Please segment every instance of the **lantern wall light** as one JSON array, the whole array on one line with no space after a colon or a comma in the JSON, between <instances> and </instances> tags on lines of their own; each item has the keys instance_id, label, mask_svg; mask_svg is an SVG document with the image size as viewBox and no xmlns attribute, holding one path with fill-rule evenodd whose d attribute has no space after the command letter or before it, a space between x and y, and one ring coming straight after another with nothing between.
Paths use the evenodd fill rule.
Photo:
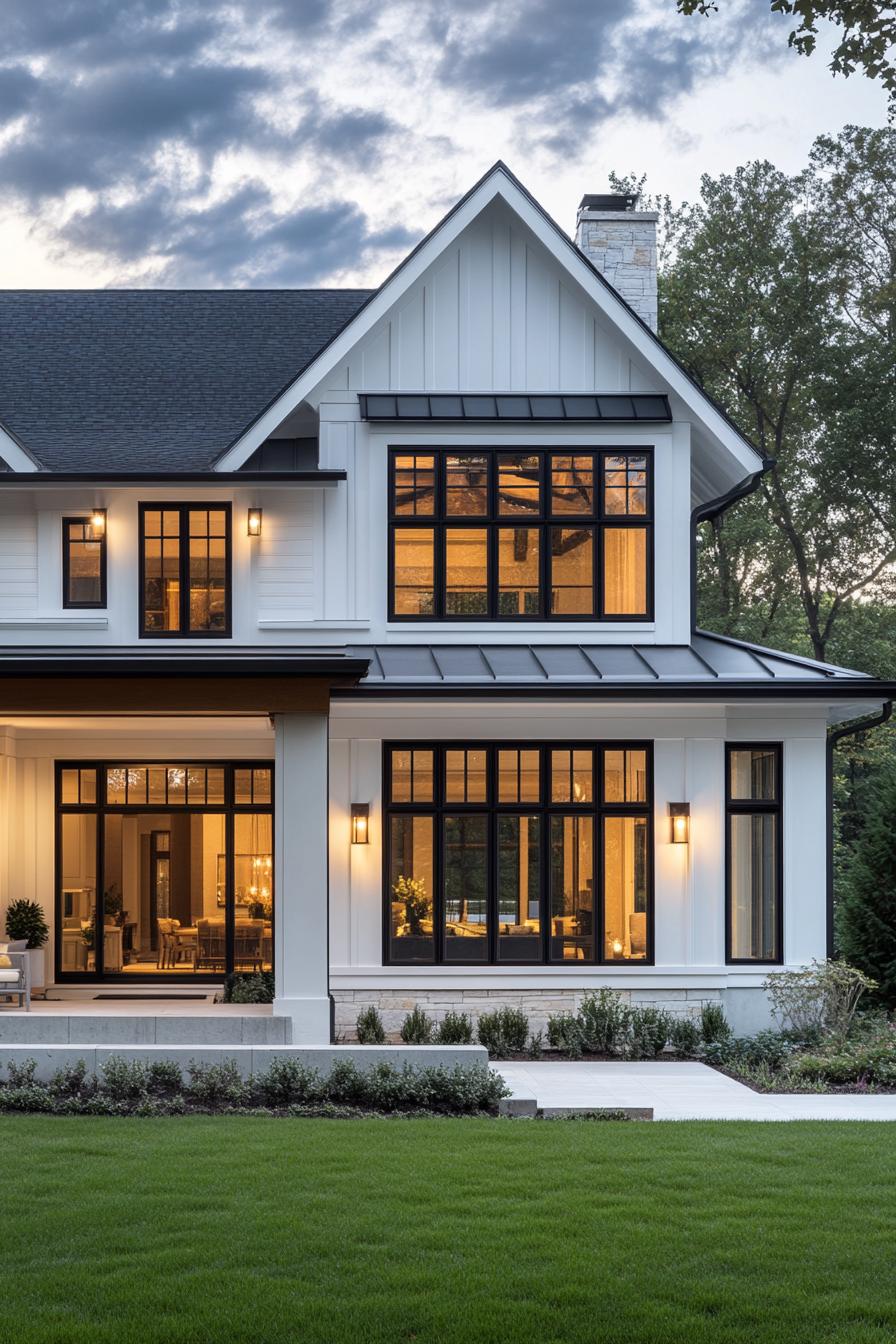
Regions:
<instances>
[{"instance_id":1,"label":"lantern wall light","mask_svg":"<svg viewBox=\"0 0 896 1344\"><path fill-rule=\"evenodd\" d=\"M352 845L369 843L369 804L365 803L351 804L351 841Z\"/></svg>"},{"instance_id":2,"label":"lantern wall light","mask_svg":"<svg viewBox=\"0 0 896 1344\"><path fill-rule=\"evenodd\" d=\"M260 508L249 508L247 518L247 532L250 537L256 537L261 535L262 531L262 526L263 510Z\"/></svg>"},{"instance_id":3,"label":"lantern wall light","mask_svg":"<svg viewBox=\"0 0 896 1344\"><path fill-rule=\"evenodd\" d=\"M106 516L107 512L105 508L95 508L91 511L90 526L93 540L99 540L105 537L106 529Z\"/></svg>"},{"instance_id":4,"label":"lantern wall light","mask_svg":"<svg viewBox=\"0 0 896 1344\"><path fill-rule=\"evenodd\" d=\"M671 830L671 842L677 844L687 844L689 840L689 828L690 806L688 802L670 803L668 805Z\"/></svg>"}]
</instances>

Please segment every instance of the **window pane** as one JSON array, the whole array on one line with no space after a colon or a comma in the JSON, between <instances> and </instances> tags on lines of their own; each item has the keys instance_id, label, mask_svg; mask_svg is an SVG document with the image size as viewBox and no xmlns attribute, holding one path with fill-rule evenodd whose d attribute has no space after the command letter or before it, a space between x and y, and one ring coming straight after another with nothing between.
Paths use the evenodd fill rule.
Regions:
<instances>
[{"instance_id":1,"label":"window pane","mask_svg":"<svg viewBox=\"0 0 896 1344\"><path fill-rule=\"evenodd\" d=\"M608 615L644 615L647 611L647 530L641 527L609 528L604 529L604 612Z\"/></svg>"},{"instance_id":2,"label":"window pane","mask_svg":"<svg viewBox=\"0 0 896 1344\"><path fill-rule=\"evenodd\" d=\"M87 521L66 522L67 568L67 588L64 598L64 605L100 605L102 601L102 558L104 541L93 539L91 525Z\"/></svg>"},{"instance_id":3,"label":"window pane","mask_svg":"<svg viewBox=\"0 0 896 1344\"><path fill-rule=\"evenodd\" d=\"M184 804L186 795L186 771L181 767L168 767L167 772L167 788L168 804Z\"/></svg>"},{"instance_id":4,"label":"window pane","mask_svg":"<svg viewBox=\"0 0 896 1344\"><path fill-rule=\"evenodd\" d=\"M61 803L66 804L76 804L80 802L79 783L79 773L77 769L62 769L61 774Z\"/></svg>"},{"instance_id":5,"label":"window pane","mask_svg":"<svg viewBox=\"0 0 896 1344\"><path fill-rule=\"evenodd\" d=\"M483 748L469 750L447 750L445 754L445 797L448 802L464 803L485 802L487 797L487 751Z\"/></svg>"},{"instance_id":6,"label":"window pane","mask_svg":"<svg viewBox=\"0 0 896 1344\"><path fill-rule=\"evenodd\" d=\"M639 802L647 802L647 765L646 752L642 750L606 749L604 753L604 800L608 803Z\"/></svg>"},{"instance_id":7,"label":"window pane","mask_svg":"<svg viewBox=\"0 0 896 1344\"><path fill-rule=\"evenodd\" d=\"M223 535L225 515L221 511L191 510L189 514L190 541L189 546L189 614L190 630L196 632L222 631L226 629L226 539Z\"/></svg>"},{"instance_id":8,"label":"window pane","mask_svg":"<svg viewBox=\"0 0 896 1344\"><path fill-rule=\"evenodd\" d=\"M96 773L95 769L80 770L80 802L83 804L94 804L97 800L97 794Z\"/></svg>"},{"instance_id":9,"label":"window pane","mask_svg":"<svg viewBox=\"0 0 896 1344\"><path fill-rule=\"evenodd\" d=\"M119 767L109 767L106 772L106 791L108 804L124 804L126 800L126 787L127 773L126 769Z\"/></svg>"},{"instance_id":10,"label":"window pane","mask_svg":"<svg viewBox=\"0 0 896 1344\"><path fill-rule=\"evenodd\" d=\"M187 800L190 805L204 805L206 801L206 777L204 768L190 767L187 771Z\"/></svg>"},{"instance_id":11,"label":"window pane","mask_svg":"<svg viewBox=\"0 0 896 1344\"><path fill-rule=\"evenodd\" d=\"M729 754L730 784L730 795L732 799L774 801L777 796L777 750L770 748L732 750Z\"/></svg>"},{"instance_id":12,"label":"window pane","mask_svg":"<svg viewBox=\"0 0 896 1344\"><path fill-rule=\"evenodd\" d=\"M608 960L639 960L647 957L648 830L646 817L605 817L604 823L604 957Z\"/></svg>"},{"instance_id":13,"label":"window pane","mask_svg":"<svg viewBox=\"0 0 896 1344\"><path fill-rule=\"evenodd\" d=\"M516 527L498 529L498 614L504 616L538 616L540 609L539 528Z\"/></svg>"},{"instance_id":14,"label":"window pane","mask_svg":"<svg viewBox=\"0 0 896 1344\"><path fill-rule=\"evenodd\" d=\"M628 516L645 516L647 511L647 460L643 454L607 455L604 460L604 510L607 515Z\"/></svg>"},{"instance_id":15,"label":"window pane","mask_svg":"<svg viewBox=\"0 0 896 1344\"><path fill-rule=\"evenodd\" d=\"M581 816L551 816L550 821L550 863L551 961L593 960L594 949L593 836L593 817Z\"/></svg>"},{"instance_id":16,"label":"window pane","mask_svg":"<svg viewBox=\"0 0 896 1344\"><path fill-rule=\"evenodd\" d=\"M237 768L234 772L234 801L239 804L252 804L252 771L247 768Z\"/></svg>"},{"instance_id":17,"label":"window pane","mask_svg":"<svg viewBox=\"0 0 896 1344\"><path fill-rule=\"evenodd\" d=\"M390 955L393 960L407 962L432 962L434 958L434 938L433 905L434 880L433 835L434 821L432 817L402 815L390 817Z\"/></svg>"},{"instance_id":18,"label":"window pane","mask_svg":"<svg viewBox=\"0 0 896 1344\"><path fill-rule=\"evenodd\" d=\"M552 515L567 515L590 516L594 511L593 458L591 454L577 455L552 454L550 460L550 499L549 510Z\"/></svg>"},{"instance_id":19,"label":"window pane","mask_svg":"<svg viewBox=\"0 0 896 1344\"><path fill-rule=\"evenodd\" d=\"M594 606L593 589L593 528L551 528L551 612L556 615L591 614Z\"/></svg>"},{"instance_id":20,"label":"window pane","mask_svg":"<svg viewBox=\"0 0 896 1344\"><path fill-rule=\"evenodd\" d=\"M268 804L272 801L271 784L271 771L269 767L253 769L253 801L256 805L261 804Z\"/></svg>"},{"instance_id":21,"label":"window pane","mask_svg":"<svg viewBox=\"0 0 896 1344\"><path fill-rule=\"evenodd\" d=\"M444 850L444 890L445 924L444 956L446 961L486 961L488 956L487 933L487 816L476 815L445 817Z\"/></svg>"},{"instance_id":22,"label":"window pane","mask_svg":"<svg viewBox=\"0 0 896 1344\"><path fill-rule=\"evenodd\" d=\"M401 455L393 458L393 512L398 515L432 516L435 511L435 481L434 460L433 456Z\"/></svg>"},{"instance_id":23,"label":"window pane","mask_svg":"<svg viewBox=\"0 0 896 1344\"><path fill-rule=\"evenodd\" d=\"M579 804L593 801L593 753L587 749L560 749L551 751L551 797L553 802Z\"/></svg>"},{"instance_id":24,"label":"window pane","mask_svg":"<svg viewBox=\"0 0 896 1344\"><path fill-rule=\"evenodd\" d=\"M150 767L148 771L148 799L151 804L165 804L167 796L167 772L165 767Z\"/></svg>"},{"instance_id":25,"label":"window pane","mask_svg":"<svg viewBox=\"0 0 896 1344\"><path fill-rule=\"evenodd\" d=\"M272 818L270 813L237 814L234 819L234 889L235 893L234 970L239 973L272 970L273 916L273 855Z\"/></svg>"},{"instance_id":26,"label":"window pane","mask_svg":"<svg viewBox=\"0 0 896 1344\"><path fill-rule=\"evenodd\" d=\"M446 514L450 516L485 516L488 511L488 458L482 455L458 455L450 454L445 456L446 498L445 502Z\"/></svg>"},{"instance_id":27,"label":"window pane","mask_svg":"<svg viewBox=\"0 0 896 1344\"><path fill-rule=\"evenodd\" d=\"M434 756L433 750L407 749L398 749L391 752L391 800L397 803L428 802L433 801L434 768L433 766Z\"/></svg>"},{"instance_id":28,"label":"window pane","mask_svg":"<svg viewBox=\"0 0 896 1344\"><path fill-rule=\"evenodd\" d=\"M540 752L536 749L528 750L500 749L498 753L498 802L503 803L536 803L540 801Z\"/></svg>"},{"instance_id":29,"label":"window pane","mask_svg":"<svg viewBox=\"0 0 896 1344\"><path fill-rule=\"evenodd\" d=\"M161 512L151 511L144 514L144 560L143 629L148 632L170 632L180 630L180 564L179 515L172 511ZM163 528L165 536L160 535Z\"/></svg>"},{"instance_id":30,"label":"window pane","mask_svg":"<svg viewBox=\"0 0 896 1344\"><path fill-rule=\"evenodd\" d=\"M778 816L771 813L757 814L734 814L729 816L729 840L731 957L736 960L775 961L779 956L777 941L778 906L777 873Z\"/></svg>"},{"instance_id":31,"label":"window pane","mask_svg":"<svg viewBox=\"0 0 896 1344\"><path fill-rule=\"evenodd\" d=\"M497 823L498 845L498 959L504 961L540 961L542 957L540 910L540 874L541 822L538 816L500 816Z\"/></svg>"},{"instance_id":32,"label":"window pane","mask_svg":"<svg viewBox=\"0 0 896 1344\"><path fill-rule=\"evenodd\" d=\"M453 616L475 616L487 614L488 606L487 563L487 534L485 529L462 529L448 528L446 532L446 614Z\"/></svg>"},{"instance_id":33,"label":"window pane","mask_svg":"<svg viewBox=\"0 0 896 1344\"><path fill-rule=\"evenodd\" d=\"M435 615L434 590L434 529L399 528L395 530L393 539L394 555L394 588L393 601L395 614L401 616L431 616Z\"/></svg>"},{"instance_id":34,"label":"window pane","mask_svg":"<svg viewBox=\"0 0 896 1344\"><path fill-rule=\"evenodd\" d=\"M127 800L129 804L145 804L147 800L147 771L145 767L130 767L127 771Z\"/></svg>"},{"instance_id":35,"label":"window pane","mask_svg":"<svg viewBox=\"0 0 896 1344\"><path fill-rule=\"evenodd\" d=\"M499 454L497 459L498 467L498 515L526 515L537 516L540 511L539 458L534 454Z\"/></svg>"},{"instance_id":36,"label":"window pane","mask_svg":"<svg viewBox=\"0 0 896 1344\"><path fill-rule=\"evenodd\" d=\"M206 772L207 804L220 804L224 802L224 769L220 767L211 767ZM263 801L271 801L269 797Z\"/></svg>"}]
</instances>

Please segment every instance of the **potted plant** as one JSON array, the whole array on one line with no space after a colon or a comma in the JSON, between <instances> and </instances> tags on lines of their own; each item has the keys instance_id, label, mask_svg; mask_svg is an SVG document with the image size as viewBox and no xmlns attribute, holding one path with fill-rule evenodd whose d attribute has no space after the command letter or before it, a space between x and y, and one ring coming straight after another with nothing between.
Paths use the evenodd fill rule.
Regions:
<instances>
[{"instance_id":1,"label":"potted plant","mask_svg":"<svg viewBox=\"0 0 896 1344\"><path fill-rule=\"evenodd\" d=\"M42 906L35 902L23 898L13 901L7 909L5 926L6 934L10 940L26 939L29 956L32 989L41 988L45 985L44 949L49 933Z\"/></svg>"}]
</instances>

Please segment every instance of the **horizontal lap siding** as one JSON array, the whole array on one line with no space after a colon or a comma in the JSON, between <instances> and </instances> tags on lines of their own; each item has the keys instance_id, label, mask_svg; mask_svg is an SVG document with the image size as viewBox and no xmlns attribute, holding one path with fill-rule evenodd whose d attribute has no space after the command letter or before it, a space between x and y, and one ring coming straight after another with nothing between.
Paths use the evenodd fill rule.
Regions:
<instances>
[{"instance_id":1,"label":"horizontal lap siding","mask_svg":"<svg viewBox=\"0 0 896 1344\"><path fill-rule=\"evenodd\" d=\"M37 523L34 514L3 511L0 515L0 613L32 612L37 608L38 594L37 555Z\"/></svg>"},{"instance_id":2,"label":"horizontal lap siding","mask_svg":"<svg viewBox=\"0 0 896 1344\"><path fill-rule=\"evenodd\" d=\"M315 615L317 585L317 561L315 541L316 508L314 499L298 497L275 510L266 510L260 546L255 560L257 579L258 607L262 615L287 613L309 619Z\"/></svg>"}]
</instances>

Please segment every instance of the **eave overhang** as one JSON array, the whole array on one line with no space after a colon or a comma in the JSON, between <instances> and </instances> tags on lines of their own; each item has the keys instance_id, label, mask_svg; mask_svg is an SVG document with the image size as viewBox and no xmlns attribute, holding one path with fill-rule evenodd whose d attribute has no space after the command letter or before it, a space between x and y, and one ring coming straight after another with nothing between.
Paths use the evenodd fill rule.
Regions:
<instances>
[{"instance_id":1,"label":"eave overhang","mask_svg":"<svg viewBox=\"0 0 896 1344\"><path fill-rule=\"evenodd\" d=\"M205 487L235 484L318 486L333 486L347 479L347 472L341 468L291 472L237 471L104 473L37 472L33 473L17 472L0 473L0 486L51 487L55 485L77 485L109 488L121 485L200 484Z\"/></svg>"}]
</instances>

